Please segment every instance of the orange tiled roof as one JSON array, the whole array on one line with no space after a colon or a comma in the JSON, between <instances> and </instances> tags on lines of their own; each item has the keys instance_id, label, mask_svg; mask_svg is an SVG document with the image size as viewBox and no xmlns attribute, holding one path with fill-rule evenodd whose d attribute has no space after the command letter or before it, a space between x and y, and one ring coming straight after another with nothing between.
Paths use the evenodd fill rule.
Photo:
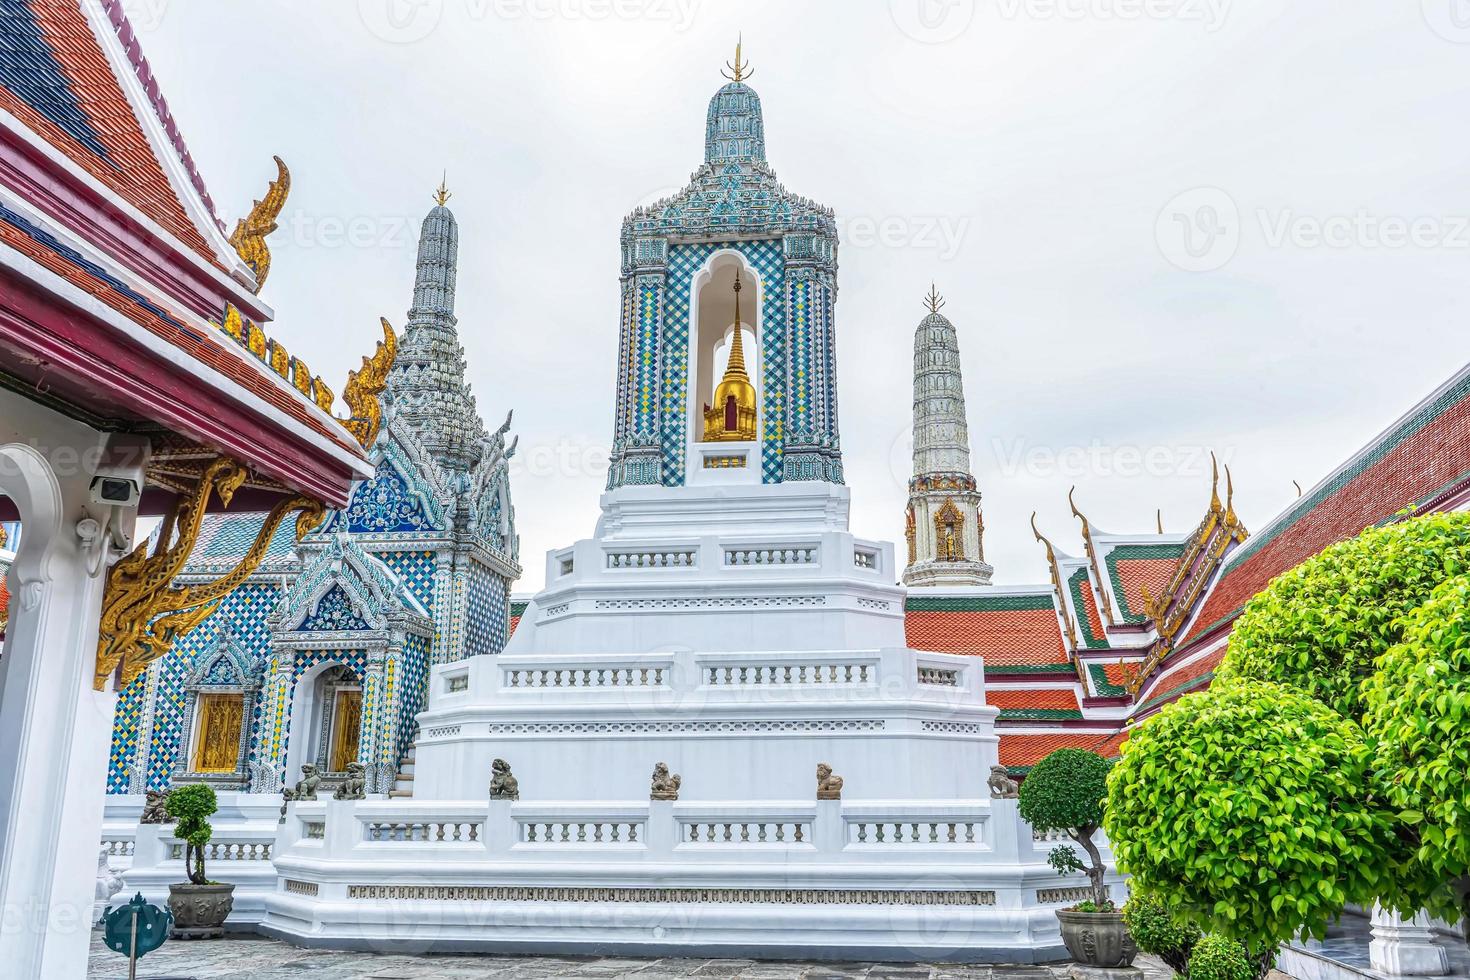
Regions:
<instances>
[{"instance_id":1,"label":"orange tiled roof","mask_svg":"<svg viewBox=\"0 0 1470 980\"><path fill-rule=\"evenodd\" d=\"M911 648L935 652L984 656L987 673L1025 668L1061 672L1072 671L1063 643L1052 597L1049 593L1030 595L962 596L910 595L906 602L906 642Z\"/></svg>"},{"instance_id":2,"label":"orange tiled roof","mask_svg":"<svg viewBox=\"0 0 1470 980\"><path fill-rule=\"evenodd\" d=\"M1062 748L1074 748L1116 755L1116 744L1122 744L1117 733L1077 732L1061 731L1032 734L1002 734L999 747L1000 764L1014 770L1024 770L1034 765L1052 752ZM1103 752L1110 746L1112 752Z\"/></svg>"},{"instance_id":3,"label":"orange tiled roof","mask_svg":"<svg viewBox=\"0 0 1470 980\"><path fill-rule=\"evenodd\" d=\"M1054 688L1038 689L1025 689L990 687L986 691L986 701L988 705L999 708L1003 711L1010 709L1030 709L1079 711L1080 707L1074 690Z\"/></svg>"},{"instance_id":4,"label":"orange tiled roof","mask_svg":"<svg viewBox=\"0 0 1470 980\"><path fill-rule=\"evenodd\" d=\"M1163 674L1148 687L1148 697L1138 706L1138 712L1151 710L1177 698L1194 689L1205 686L1224 657L1227 647L1223 643L1217 650Z\"/></svg>"},{"instance_id":5,"label":"orange tiled roof","mask_svg":"<svg viewBox=\"0 0 1470 980\"><path fill-rule=\"evenodd\" d=\"M0 106L109 189L150 218L187 247L218 268L223 268L172 186L77 0L16 0L0 12L0 39L5 43L7 72L0 74ZM158 115L188 167L187 153L137 47L129 52L144 78ZM131 32L115 3L108 10L131 40ZM209 199L195 173L190 173L202 198Z\"/></svg>"},{"instance_id":6,"label":"orange tiled roof","mask_svg":"<svg viewBox=\"0 0 1470 980\"><path fill-rule=\"evenodd\" d=\"M1116 546L1106 555L1105 560L1114 594L1118 600L1123 621L1133 623L1144 621L1146 617L1144 589L1156 598L1162 595L1167 587L1185 547L1183 544L1130 544Z\"/></svg>"}]
</instances>

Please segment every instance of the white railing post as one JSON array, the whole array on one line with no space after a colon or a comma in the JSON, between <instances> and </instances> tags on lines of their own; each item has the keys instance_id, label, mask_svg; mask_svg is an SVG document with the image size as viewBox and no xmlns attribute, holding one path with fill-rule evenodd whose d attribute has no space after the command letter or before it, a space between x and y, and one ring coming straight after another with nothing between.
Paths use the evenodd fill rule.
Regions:
<instances>
[{"instance_id":1,"label":"white railing post","mask_svg":"<svg viewBox=\"0 0 1470 980\"><path fill-rule=\"evenodd\" d=\"M1434 940L1428 915L1422 911L1407 920L1391 910L1375 904L1371 918L1370 961L1373 969L1385 974L1397 976L1442 976L1450 973L1447 951Z\"/></svg>"},{"instance_id":2,"label":"white railing post","mask_svg":"<svg viewBox=\"0 0 1470 980\"><path fill-rule=\"evenodd\" d=\"M646 843L649 854L672 857L675 848L679 842L679 826L674 815L674 802L667 800L650 800L649 805Z\"/></svg>"},{"instance_id":3,"label":"white railing post","mask_svg":"<svg viewBox=\"0 0 1470 980\"><path fill-rule=\"evenodd\" d=\"M169 859L169 841L173 836L176 824L140 824L137 831L132 865L129 872L157 868Z\"/></svg>"},{"instance_id":4,"label":"white railing post","mask_svg":"<svg viewBox=\"0 0 1470 980\"><path fill-rule=\"evenodd\" d=\"M487 817L484 829L483 841L487 852L493 855L506 855L518 840L518 827L513 815L513 803L509 800L496 799L489 800Z\"/></svg>"},{"instance_id":5,"label":"white railing post","mask_svg":"<svg viewBox=\"0 0 1470 980\"><path fill-rule=\"evenodd\" d=\"M836 855L843 851L847 842L847 829L840 800L817 800L816 805L816 814L812 833L814 846L819 853Z\"/></svg>"}]
</instances>

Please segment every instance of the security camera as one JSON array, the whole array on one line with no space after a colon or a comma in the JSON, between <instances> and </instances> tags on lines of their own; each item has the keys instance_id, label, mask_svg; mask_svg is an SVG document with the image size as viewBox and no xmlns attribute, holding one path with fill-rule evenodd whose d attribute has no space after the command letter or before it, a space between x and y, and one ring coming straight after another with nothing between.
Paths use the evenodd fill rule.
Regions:
<instances>
[{"instance_id":1,"label":"security camera","mask_svg":"<svg viewBox=\"0 0 1470 980\"><path fill-rule=\"evenodd\" d=\"M98 475L91 482L90 491L92 503L104 506L135 507L139 502L141 495L141 481L126 477Z\"/></svg>"}]
</instances>

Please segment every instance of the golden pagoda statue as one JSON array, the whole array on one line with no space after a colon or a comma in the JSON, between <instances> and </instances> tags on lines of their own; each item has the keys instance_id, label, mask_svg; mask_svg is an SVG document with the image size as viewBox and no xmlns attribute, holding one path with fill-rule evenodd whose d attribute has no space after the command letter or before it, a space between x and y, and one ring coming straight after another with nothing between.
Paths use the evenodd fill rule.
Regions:
<instances>
[{"instance_id":1,"label":"golden pagoda statue","mask_svg":"<svg viewBox=\"0 0 1470 980\"><path fill-rule=\"evenodd\" d=\"M742 284L737 273L734 285L735 303L734 331L727 367L721 380L714 393L714 408L707 403L704 408L704 442L735 441L753 441L756 437L756 391L747 372L744 360L739 298Z\"/></svg>"}]
</instances>

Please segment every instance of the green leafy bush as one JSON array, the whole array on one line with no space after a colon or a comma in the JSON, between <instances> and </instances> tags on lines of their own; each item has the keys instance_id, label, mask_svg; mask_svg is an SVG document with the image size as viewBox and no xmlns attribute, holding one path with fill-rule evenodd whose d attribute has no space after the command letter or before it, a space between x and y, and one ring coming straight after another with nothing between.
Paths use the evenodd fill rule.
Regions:
<instances>
[{"instance_id":1,"label":"green leafy bush","mask_svg":"<svg viewBox=\"0 0 1470 980\"><path fill-rule=\"evenodd\" d=\"M1201 931L1193 923L1178 921L1157 896L1135 890L1123 908L1123 917L1130 933L1140 951L1156 955L1177 973L1183 974L1187 971L1190 953L1201 937Z\"/></svg>"},{"instance_id":2,"label":"green leafy bush","mask_svg":"<svg viewBox=\"0 0 1470 980\"><path fill-rule=\"evenodd\" d=\"M1371 902L1387 871L1390 819L1364 802L1369 753L1358 726L1307 695L1282 685L1237 679L1185 697L1136 728L1110 776L1105 826L1121 869L1134 876L1134 888L1157 894L1170 912L1244 943L1252 956L1266 955L1302 929L1320 935L1346 901Z\"/></svg>"},{"instance_id":3,"label":"green leafy bush","mask_svg":"<svg viewBox=\"0 0 1470 980\"><path fill-rule=\"evenodd\" d=\"M1201 938L1195 946L1188 962L1187 980L1255 980L1256 968L1246 950L1240 943L1220 935L1212 933Z\"/></svg>"},{"instance_id":4,"label":"green leafy bush","mask_svg":"<svg viewBox=\"0 0 1470 980\"><path fill-rule=\"evenodd\" d=\"M207 818L218 810L217 797L212 787L204 784L191 784L175 788L168 796L165 806L167 813L177 820L176 835L186 843L185 866L188 870L190 882L197 885L209 884L204 865L204 847L212 838L212 828Z\"/></svg>"},{"instance_id":5,"label":"green leafy bush","mask_svg":"<svg viewBox=\"0 0 1470 980\"><path fill-rule=\"evenodd\" d=\"M1084 864L1071 847L1061 846L1051 852L1048 861L1061 875L1081 871L1087 873L1093 892L1093 901L1097 910L1112 911L1104 883L1104 864L1093 838L1102 821L1102 802L1107 793L1107 778L1111 763L1098 754L1079 749L1059 749L1046 756L1032 768L1020 787L1018 805L1019 814L1036 829L1065 831L1087 851L1091 864Z\"/></svg>"},{"instance_id":6,"label":"green leafy bush","mask_svg":"<svg viewBox=\"0 0 1470 980\"><path fill-rule=\"evenodd\" d=\"M1373 673L1375 659L1401 638L1400 618L1425 601L1441 582L1470 570L1470 513L1445 513L1426 516L1364 531L1357 537L1333 545L1280 576L1246 604L1231 633L1229 649L1217 678L1245 677L1297 686L1355 721L1363 716L1360 684Z\"/></svg>"},{"instance_id":7,"label":"green leafy bush","mask_svg":"<svg viewBox=\"0 0 1470 980\"><path fill-rule=\"evenodd\" d=\"M1393 880L1397 891L1379 897L1406 912L1423 905L1454 921L1464 910L1445 882L1470 874L1470 719L1470 576L1460 576L1442 584L1428 601L1402 620L1403 640L1378 660L1378 671L1364 686L1366 706L1365 730L1376 745L1376 767L1389 803L1397 812L1400 836L1411 850L1409 866L1398 868Z\"/></svg>"}]
</instances>

